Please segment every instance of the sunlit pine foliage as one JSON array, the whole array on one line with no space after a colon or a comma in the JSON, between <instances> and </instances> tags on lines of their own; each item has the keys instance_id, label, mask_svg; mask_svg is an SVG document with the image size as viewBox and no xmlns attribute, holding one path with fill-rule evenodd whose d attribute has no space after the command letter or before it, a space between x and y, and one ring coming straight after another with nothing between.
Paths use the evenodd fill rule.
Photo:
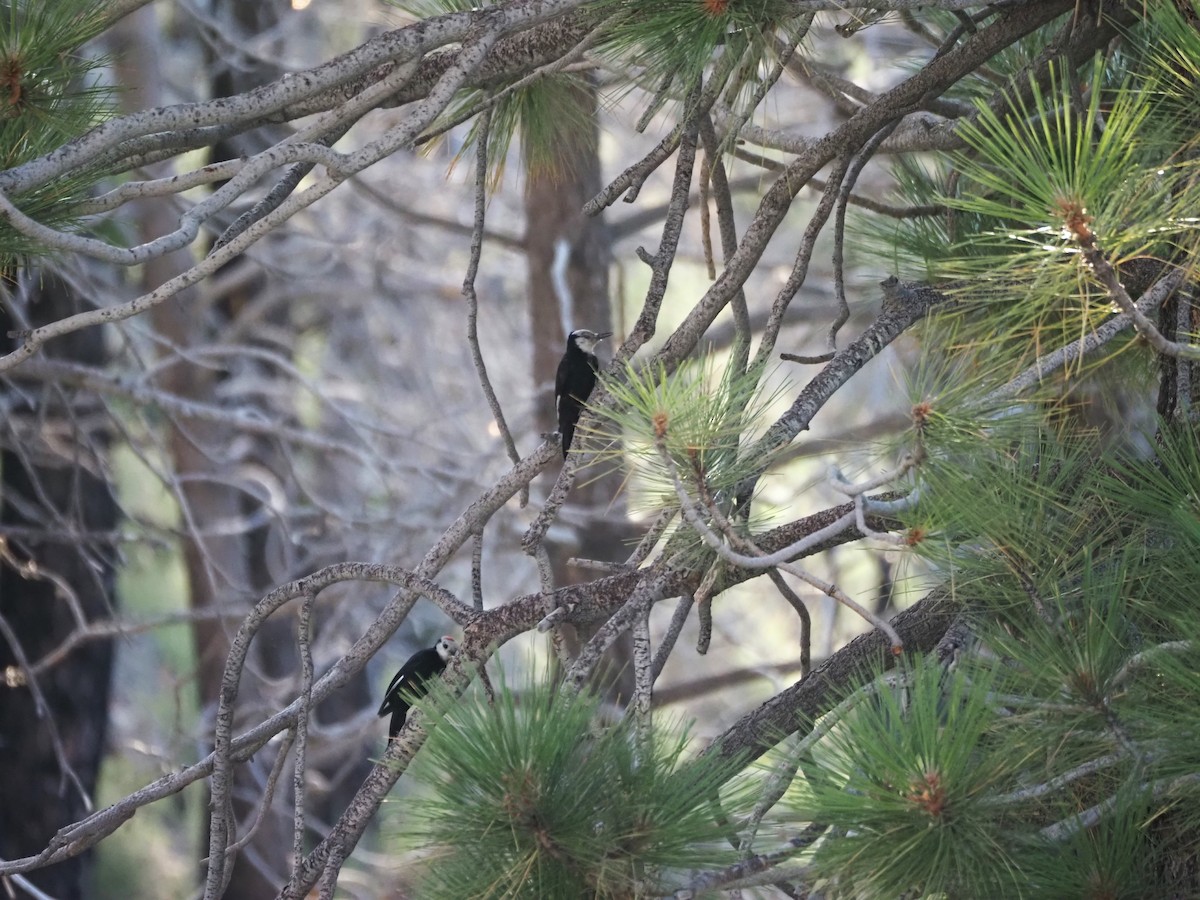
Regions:
<instances>
[{"instance_id":1,"label":"sunlit pine foliage","mask_svg":"<svg viewBox=\"0 0 1200 900\"><path fill-rule=\"evenodd\" d=\"M985 810L989 794L1006 783L1025 760L987 739L995 720L986 698L994 676L986 669L947 675L934 663L921 663L900 679L879 680L862 693L858 705L828 734L788 800L792 813L808 820L831 824L837 836L817 844L812 863L819 876L828 880L833 896L894 897L915 889L931 896L1010 896L1018 882L1015 863L1000 837L1001 824Z\"/></svg>"},{"instance_id":2,"label":"sunlit pine foliage","mask_svg":"<svg viewBox=\"0 0 1200 900\"><path fill-rule=\"evenodd\" d=\"M958 298L957 351L986 353L988 364L1012 375L1050 347L1073 339L1112 314L1113 300L1092 273L1084 251L1094 247L1119 272L1151 260L1169 266L1194 257L1200 238L1200 181L1192 155L1178 151L1197 139L1194 71L1200 67L1200 39L1171 4L1155 4L1152 17L1132 31L1113 58L1097 57L1086 79L1065 78L1059 66L1046 88L1034 83L1000 112L978 102L976 117L959 127L968 149L941 159L900 161L895 167L899 200L913 212L893 218L871 217L857 223L871 245L891 255L899 270L933 280Z\"/></svg>"},{"instance_id":3,"label":"sunlit pine foliage","mask_svg":"<svg viewBox=\"0 0 1200 900\"><path fill-rule=\"evenodd\" d=\"M654 510L679 506L674 480L679 479L692 499L714 503L728 514L738 483L766 467L770 460L752 440L783 386L766 387L762 368L741 372L709 353L670 372L663 367L641 367L630 364L600 380L611 401L594 405L593 423L587 430L599 450L596 462L626 468L636 492L636 500Z\"/></svg>"},{"instance_id":4,"label":"sunlit pine foliage","mask_svg":"<svg viewBox=\"0 0 1200 900\"><path fill-rule=\"evenodd\" d=\"M491 703L478 691L457 702L438 690L420 703L431 721L430 737L411 773L428 791L406 809L408 839L425 857L419 891L421 898L616 898L670 894L694 872L720 868L735 860L715 803L731 818L744 814L750 801L744 780L728 780L737 767L713 759L689 759L687 733L659 722L646 734L637 734L629 717L612 725L600 721L597 697L561 692L547 680L529 679L518 692L502 684Z\"/></svg>"}]
</instances>

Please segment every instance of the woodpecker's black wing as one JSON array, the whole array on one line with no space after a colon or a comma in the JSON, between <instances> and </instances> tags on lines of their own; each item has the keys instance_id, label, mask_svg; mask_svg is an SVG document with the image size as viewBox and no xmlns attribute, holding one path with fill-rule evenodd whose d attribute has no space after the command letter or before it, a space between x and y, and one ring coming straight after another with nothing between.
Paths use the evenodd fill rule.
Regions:
<instances>
[{"instance_id":1,"label":"woodpecker's black wing","mask_svg":"<svg viewBox=\"0 0 1200 900\"><path fill-rule=\"evenodd\" d=\"M555 392L558 427L561 437L563 457L566 457L572 441L575 427L582 412L581 405L575 397L568 393L573 363L572 356L573 343L568 338L568 350L560 361L557 371Z\"/></svg>"},{"instance_id":2,"label":"woodpecker's black wing","mask_svg":"<svg viewBox=\"0 0 1200 900\"><path fill-rule=\"evenodd\" d=\"M390 713L392 717L389 728L389 737L395 737L403 727L410 707L409 697L422 696L428 689L428 681L446 669L446 662L439 653L437 647L419 650L405 663L392 679L386 691L377 715L381 717Z\"/></svg>"},{"instance_id":3,"label":"woodpecker's black wing","mask_svg":"<svg viewBox=\"0 0 1200 900\"><path fill-rule=\"evenodd\" d=\"M556 374L556 394L559 430L561 434L564 459L571 446L576 425L582 414L585 404L596 384L598 361L596 356L579 348L573 337L568 338L567 347Z\"/></svg>"},{"instance_id":4,"label":"woodpecker's black wing","mask_svg":"<svg viewBox=\"0 0 1200 900\"><path fill-rule=\"evenodd\" d=\"M568 354L564 354L559 364L556 372L555 393L555 400L556 410L561 416L562 402L568 377Z\"/></svg>"}]
</instances>

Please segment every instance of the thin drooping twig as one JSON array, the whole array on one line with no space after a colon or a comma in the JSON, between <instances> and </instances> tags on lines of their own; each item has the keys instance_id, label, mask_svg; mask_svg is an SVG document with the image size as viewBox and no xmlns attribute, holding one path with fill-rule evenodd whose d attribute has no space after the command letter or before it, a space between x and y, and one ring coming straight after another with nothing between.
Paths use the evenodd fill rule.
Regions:
<instances>
[{"instance_id":1,"label":"thin drooping twig","mask_svg":"<svg viewBox=\"0 0 1200 900\"><path fill-rule=\"evenodd\" d=\"M306 816L305 808L307 780L307 747L308 725L311 714L313 663L311 643L313 637L312 620L312 611L316 598L316 593L310 590L304 592L299 612L297 626L301 666L300 707L295 728L295 755L293 785L294 804L293 809L293 851L292 868L293 874L303 857Z\"/></svg>"},{"instance_id":2,"label":"thin drooping twig","mask_svg":"<svg viewBox=\"0 0 1200 900\"><path fill-rule=\"evenodd\" d=\"M702 256L706 267L707 275L710 280L715 279L716 273L711 230L711 216L709 206L711 197L709 188L711 175L710 170L713 161L706 148L705 156L702 161L699 176L699 203L700 227L702 246Z\"/></svg>"},{"instance_id":3,"label":"thin drooping twig","mask_svg":"<svg viewBox=\"0 0 1200 900\"><path fill-rule=\"evenodd\" d=\"M844 244L846 215L850 197L864 166L872 159L876 151L885 139L892 134L901 121L897 118L872 136L849 163L837 194L837 206L834 225L834 244L832 260L834 269L834 290L840 313L830 327L827 339L828 351L835 351L838 332L849 319L850 311L845 292L844 267Z\"/></svg>"},{"instance_id":4,"label":"thin drooping twig","mask_svg":"<svg viewBox=\"0 0 1200 900\"><path fill-rule=\"evenodd\" d=\"M467 338L473 361L484 395L513 465L520 463L520 456L487 371L479 341L478 330L478 302L475 287L475 280L481 258L487 198L487 184L488 164L487 153L492 111L489 107L479 119L476 150L474 222L468 267L462 286L462 293L467 304ZM522 508L528 504L528 486L521 489L520 504Z\"/></svg>"},{"instance_id":5,"label":"thin drooping twig","mask_svg":"<svg viewBox=\"0 0 1200 900\"><path fill-rule=\"evenodd\" d=\"M801 630L800 637L800 667L801 677L807 675L811 667L811 616L804 602L791 588L777 569L769 569L766 573L776 588L797 614L800 621Z\"/></svg>"},{"instance_id":6,"label":"thin drooping twig","mask_svg":"<svg viewBox=\"0 0 1200 900\"><path fill-rule=\"evenodd\" d=\"M685 593L680 596L667 628L660 640L652 664L652 679L656 681L662 672L685 624L690 610L694 603L694 595L690 593Z\"/></svg>"},{"instance_id":7,"label":"thin drooping twig","mask_svg":"<svg viewBox=\"0 0 1200 900\"><path fill-rule=\"evenodd\" d=\"M844 176L851 158L844 153L839 155L829 174L824 191L805 229L789 276L777 292L753 362L751 366L755 368L765 366L773 351L789 305L806 280L811 260L817 241L835 205L838 193L837 188Z\"/></svg>"},{"instance_id":8,"label":"thin drooping twig","mask_svg":"<svg viewBox=\"0 0 1200 900\"><path fill-rule=\"evenodd\" d=\"M477 612L483 612L482 569L483 541L483 530L474 533L472 537L472 553L471 572L472 596L474 607Z\"/></svg>"},{"instance_id":9,"label":"thin drooping twig","mask_svg":"<svg viewBox=\"0 0 1200 900\"><path fill-rule=\"evenodd\" d=\"M727 263L736 252L738 242L731 189L724 163L721 157L720 145L710 116L706 113L700 120L700 135L709 163L709 174L717 209L718 226L721 242L723 262ZM729 301L734 323L734 339L730 366L734 373L745 373L748 364L751 330L744 288L739 288Z\"/></svg>"},{"instance_id":10,"label":"thin drooping twig","mask_svg":"<svg viewBox=\"0 0 1200 900\"><path fill-rule=\"evenodd\" d=\"M710 647L713 629L712 602L715 595L719 591L718 580L723 571L723 558L717 557L712 561L694 594L699 626L696 647L697 654L706 655Z\"/></svg>"},{"instance_id":11,"label":"thin drooping twig","mask_svg":"<svg viewBox=\"0 0 1200 900\"><path fill-rule=\"evenodd\" d=\"M60 791L65 790L67 781L78 794L84 809L90 813L94 807L90 796L78 774L71 764L62 741L53 711L42 690L38 678L32 675L21 642L5 616L0 613L0 634L11 649L19 670L25 673L25 685L30 691L40 715L45 716L48 733L55 758L60 774Z\"/></svg>"},{"instance_id":12,"label":"thin drooping twig","mask_svg":"<svg viewBox=\"0 0 1200 900\"><path fill-rule=\"evenodd\" d=\"M226 849L226 853L230 855L239 851L249 844L261 826L272 806L276 790L295 738L295 729L291 728L284 733L276 749L276 755L264 785L262 801L258 805L253 822L245 828L241 836ZM201 864L208 862L206 858L200 860Z\"/></svg>"},{"instance_id":13,"label":"thin drooping twig","mask_svg":"<svg viewBox=\"0 0 1200 900\"><path fill-rule=\"evenodd\" d=\"M698 83L688 94L685 103L691 111L679 126L681 132L678 144L679 149L671 191L671 197L664 220L662 235L657 252L651 256L643 247L637 247L637 256L652 269L650 282L637 319L626 340L614 356L613 365L618 366L626 362L647 341L654 335L669 276L675 257L690 197L690 190L695 160L699 118L705 112L701 107L701 99L704 92Z\"/></svg>"}]
</instances>

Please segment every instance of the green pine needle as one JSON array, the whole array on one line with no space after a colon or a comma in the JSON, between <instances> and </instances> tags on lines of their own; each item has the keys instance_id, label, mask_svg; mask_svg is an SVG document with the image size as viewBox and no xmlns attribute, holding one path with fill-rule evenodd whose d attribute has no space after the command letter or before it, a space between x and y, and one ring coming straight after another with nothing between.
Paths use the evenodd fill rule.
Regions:
<instances>
[{"instance_id":1,"label":"green pine needle","mask_svg":"<svg viewBox=\"0 0 1200 900\"><path fill-rule=\"evenodd\" d=\"M1151 805L1137 791L1127 787L1120 791L1124 800L1117 813L1094 828L1081 830L1067 843L1033 842L1022 850L1022 867L1027 876L1026 896L1040 900L1061 900L1066 897L1105 898L1112 900L1133 900L1153 896L1170 896L1170 892L1152 884L1151 861L1153 850L1147 827L1153 816Z\"/></svg>"},{"instance_id":2,"label":"green pine needle","mask_svg":"<svg viewBox=\"0 0 1200 900\"><path fill-rule=\"evenodd\" d=\"M818 845L812 865L835 885L839 896L897 897L915 889L927 897L943 892L951 896L1015 896L1015 862L1006 851L998 821L985 810L987 794L1023 762L1011 749L994 746L986 739L996 719L986 699L993 677L989 670L973 670L970 681L960 672L946 675L936 663L921 663L908 675L902 688L880 682L831 732L806 770L807 779L788 799L795 814L805 820L830 824L838 835Z\"/></svg>"},{"instance_id":3,"label":"green pine needle","mask_svg":"<svg viewBox=\"0 0 1200 900\"><path fill-rule=\"evenodd\" d=\"M743 373L736 372L711 353L670 373L662 366L641 368L629 363L621 371L602 378L602 385L613 401L592 408L596 415L588 431L602 447L597 459L626 466L647 506L656 509L679 507L671 470L658 448L661 441L691 497L699 498L702 487L714 501L727 508L737 484L769 464L769 458L753 450L752 434L786 385L764 388L765 376L761 368Z\"/></svg>"},{"instance_id":4,"label":"green pine needle","mask_svg":"<svg viewBox=\"0 0 1200 900\"><path fill-rule=\"evenodd\" d=\"M721 78L732 78L731 93L725 100L743 113L739 105L753 95L751 84L774 53L774 35L789 28L799 17L785 0L616 0L596 0L595 8L612 23L601 49L611 57L613 66L635 75L645 90L668 94L676 101L702 77L717 58L731 53L735 58L719 69Z\"/></svg>"},{"instance_id":5,"label":"green pine needle","mask_svg":"<svg viewBox=\"0 0 1200 900\"><path fill-rule=\"evenodd\" d=\"M103 0L25 0L11 3L0 17L0 170L31 161L79 135L111 114L112 89L100 83L95 72L107 63L104 58L84 54L82 47L102 32L108 21ZM73 209L84 198L100 173L84 170L32 191L9 198L28 216L48 226L61 229L77 227L79 220ZM21 234L6 222L0 224L0 273L26 258L46 254L46 246Z\"/></svg>"},{"instance_id":6,"label":"green pine needle","mask_svg":"<svg viewBox=\"0 0 1200 900\"><path fill-rule=\"evenodd\" d=\"M993 226L964 236L962 243L976 252L943 265L946 277L975 279L985 276L989 282L1012 286L1033 282L1037 297L1082 296L1092 281L1080 250L1094 244L1115 267L1142 256L1170 256L1173 245L1192 240L1198 221L1194 214L1195 190L1181 204L1179 192L1189 186L1190 168L1160 157L1158 141L1146 139L1158 94L1130 81L1110 90L1105 84L1103 60L1097 56L1088 83L1084 107L1070 79L1054 68L1048 91L1031 81L1031 101L1017 97L1003 117L980 103L978 121L965 123L960 133L970 149L953 157L959 177L956 190L941 197L947 207L991 221Z\"/></svg>"},{"instance_id":7,"label":"green pine needle","mask_svg":"<svg viewBox=\"0 0 1200 900\"><path fill-rule=\"evenodd\" d=\"M965 121L960 132L970 149L933 162L900 162L895 169L898 200L910 207L934 207L899 219L871 218L857 226L871 245L892 257L898 271L935 281L961 301L949 315L957 319L956 349L1010 378L1044 352L1076 338L1112 314L1113 301L1095 279L1083 250L1094 245L1117 270L1139 258L1192 259L1200 248L1200 167L1186 155L1176 155L1181 124L1190 140L1197 132L1191 71L1200 69L1200 41L1194 35L1175 48L1178 13L1156 12L1155 22L1170 23L1129 36L1139 58L1132 63L1125 55L1111 65L1098 56L1083 85L1056 69L1047 88L1031 83L1029 100L1015 98L1007 111L998 114L980 102L977 121Z\"/></svg>"},{"instance_id":8,"label":"green pine needle","mask_svg":"<svg viewBox=\"0 0 1200 900\"><path fill-rule=\"evenodd\" d=\"M606 727L597 721L599 701L595 696L563 694L548 680L529 680L518 693L502 684L491 705L479 691L457 701L437 690L420 704L432 720L430 737L410 773L429 788L430 796L411 804L408 838L434 856L421 881L420 896L428 898L510 898L659 896L674 891L692 870L716 869L734 860L713 802L719 790L725 815L745 814L749 798L741 786L723 787L732 771L727 763L686 758L687 732L654 726L645 741L639 740L628 720Z\"/></svg>"}]
</instances>

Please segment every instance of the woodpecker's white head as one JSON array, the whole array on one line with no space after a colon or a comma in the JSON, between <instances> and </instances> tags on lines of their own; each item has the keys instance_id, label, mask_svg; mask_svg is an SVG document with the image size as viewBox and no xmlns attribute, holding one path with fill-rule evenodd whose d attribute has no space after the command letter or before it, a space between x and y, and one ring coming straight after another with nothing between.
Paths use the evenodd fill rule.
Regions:
<instances>
[{"instance_id":1,"label":"woodpecker's white head","mask_svg":"<svg viewBox=\"0 0 1200 900\"><path fill-rule=\"evenodd\" d=\"M596 332L586 329L579 329L570 333L569 340L574 342L577 347L585 353L594 355L596 346L599 342L611 336L612 332Z\"/></svg>"},{"instance_id":2,"label":"woodpecker's white head","mask_svg":"<svg viewBox=\"0 0 1200 900\"><path fill-rule=\"evenodd\" d=\"M456 653L458 648L455 639L450 636L442 636L435 646L436 652L443 661L447 661Z\"/></svg>"}]
</instances>

